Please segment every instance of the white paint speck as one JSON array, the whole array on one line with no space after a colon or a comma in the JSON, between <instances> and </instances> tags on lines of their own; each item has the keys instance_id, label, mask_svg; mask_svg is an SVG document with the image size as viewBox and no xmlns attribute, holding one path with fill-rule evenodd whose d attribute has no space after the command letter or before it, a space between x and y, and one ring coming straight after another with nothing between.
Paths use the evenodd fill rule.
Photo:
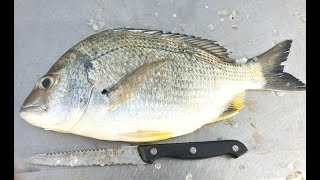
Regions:
<instances>
[{"instance_id":1,"label":"white paint speck","mask_svg":"<svg viewBox=\"0 0 320 180\"><path fill-rule=\"evenodd\" d=\"M253 139L255 143L260 144L262 144L264 140L264 138L262 134L258 132L255 132L252 136Z\"/></svg>"},{"instance_id":2,"label":"white paint speck","mask_svg":"<svg viewBox=\"0 0 320 180\"><path fill-rule=\"evenodd\" d=\"M299 21L306 22L306 17L305 16L301 16L299 19L301 20Z\"/></svg>"},{"instance_id":3,"label":"white paint speck","mask_svg":"<svg viewBox=\"0 0 320 180\"><path fill-rule=\"evenodd\" d=\"M139 170L143 171L145 169L145 165L138 165Z\"/></svg>"},{"instance_id":4,"label":"white paint speck","mask_svg":"<svg viewBox=\"0 0 320 180\"><path fill-rule=\"evenodd\" d=\"M219 11L218 14L220 16L228 16L229 14L230 13L226 10L221 10L223 11Z\"/></svg>"},{"instance_id":5,"label":"white paint speck","mask_svg":"<svg viewBox=\"0 0 320 180\"><path fill-rule=\"evenodd\" d=\"M297 17L300 16L301 13L299 11L295 11L294 10L293 15Z\"/></svg>"},{"instance_id":6,"label":"white paint speck","mask_svg":"<svg viewBox=\"0 0 320 180\"><path fill-rule=\"evenodd\" d=\"M286 180L305 180L304 176L303 178L303 173L300 171L296 171L291 173L286 177Z\"/></svg>"},{"instance_id":7,"label":"white paint speck","mask_svg":"<svg viewBox=\"0 0 320 180\"><path fill-rule=\"evenodd\" d=\"M266 154L271 153L271 150L267 149L263 150L258 154L262 155Z\"/></svg>"},{"instance_id":8,"label":"white paint speck","mask_svg":"<svg viewBox=\"0 0 320 180\"><path fill-rule=\"evenodd\" d=\"M103 29L105 25L106 24L102 21L99 21L98 23L99 29Z\"/></svg>"},{"instance_id":9,"label":"white paint speck","mask_svg":"<svg viewBox=\"0 0 320 180\"><path fill-rule=\"evenodd\" d=\"M280 97L285 95L285 92L279 91L274 91L275 94Z\"/></svg>"},{"instance_id":10,"label":"white paint speck","mask_svg":"<svg viewBox=\"0 0 320 180\"><path fill-rule=\"evenodd\" d=\"M236 128L236 130L239 126L239 124L237 123L234 124L230 127Z\"/></svg>"},{"instance_id":11,"label":"white paint speck","mask_svg":"<svg viewBox=\"0 0 320 180\"><path fill-rule=\"evenodd\" d=\"M55 165L59 165L60 164L60 160L57 160L55 163Z\"/></svg>"},{"instance_id":12,"label":"white paint speck","mask_svg":"<svg viewBox=\"0 0 320 180\"><path fill-rule=\"evenodd\" d=\"M159 14L156 12L154 13L155 17L159 17Z\"/></svg>"},{"instance_id":13,"label":"white paint speck","mask_svg":"<svg viewBox=\"0 0 320 180\"><path fill-rule=\"evenodd\" d=\"M214 30L214 26L211 24L209 24L208 27L209 30L212 31Z\"/></svg>"},{"instance_id":14,"label":"white paint speck","mask_svg":"<svg viewBox=\"0 0 320 180\"><path fill-rule=\"evenodd\" d=\"M239 167L240 170L246 169L244 168L247 168L247 165L245 164L241 165Z\"/></svg>"},{"instance_id":15,"label":"white paint speck","mask_svg":"<svg viewBox=\"0 0 320 180\"><path fill-rule=\"evenodd\" d=\"M95 20L91 19L86 23L90 26L93 26L91 25L95 24Z\"/></svg>"},{"instance_id":16,"label":"white paint speck","mask_svg":"<svg viewBox=\"0 0 320 180\"><path fill-rule=\"evenodd\" d=\"M205 5L205 8L208 8L208 5Z\"/></svg>"},{"instance_id":17,"label":"white paint speck","mask_svg":"<svg viewBox=\"0 0 320 180\"><path fill-rule=\"evenodd\" d=\"M226 126L227 125L229 125L233 128L238 128L239 126L240 125L236 122L235 122L233 118L231 118L225 121Z\"/></svg>"},{"instance_id":18,"label":"white paint speck","mask_svg":"<svg viewBox=\"0 0 320 180\"><path fill-rule=\"evenodd\" d=\"M236 63L239 64L245 64L246 63L248 59L246 58L239 58L241 59L236 59Z\"/></svg>"},{"instance_id":19,"label":"white paint speck","mask_svg":"<svg viewBox=\"0 0 320 180\"><path fill-rule=\"evenodd\" d=\"M175 0L169 0L170 4L173 5L175 4Z\"/></svg>"},{"instance_id":20,"label":"white paint speck","mask_svg":"<svg viewBox=\"0 0 320 180\"><path fill-rule=\"evenodd\" d=\"M222 23L224 20L222 17L221 19Z\"/></svg>"},{"instance_id":21,"label":"white paint speck","mask_svg":"<svg viewBox=\"0 0 320 180\"><path fill-rule=\"evenodd\" d=\"M93 24L92 27L94 31L99 31L99 26L97 24Z\"/></svg>"},{"instance_id":22,"label":"white paint speck","mask_svg":"<svg viewBox=\"0 0 320 180\"><path fill-rule=\"evenodd\" d=\"M98 31L104 28L105 24L103 21L98 21L98 22L93 19L90 19L87 23L94 31Z\"/></svg>"},{"instance_id":23,"label":"white paint speck","mask_svg":"<svg viewBox=\"0 0 320 180\"><path fill-rule=\"evenodd\" d=\"M185 178L185 180L192 180L192 174L190 173L188 173Z\"/></svg>"},{"instance_id":24,"label":"white paint speck","mask_svg":"<svg viewBox=\"0 0 320 180\"><path fill-rule=\"evenodd\" d=\"M237 14L237 10L233 10L232 13L233 16L237 16L238 12Z\"/></svg>"},{"instance_id":25,"label":"white paint speck","mask_svg":"<svg viewBox=\"0 0 320 180\"><path fill-rule=\"evenodd\" d=\"M288 162L287 168L291 171L293 171L295 169L295 165L294 162L290 162L289 164Z\"/></svg>"},{"instance_id":26,"label":"white paint speck","mask_svg":"<svg viewBox=\"0 0 320 180\"><path fill-rule=\"evenodd\" d=\"M237 30L239 28L235 25L230 26L233 28L231 29Z\"/></svg>"},{"instance_id":27,"label":"white paint speck","mask_svg":"<svg viewBox=\"0 0 320 180\"><path fill-rule=\"evenodd\" d=\"M286 166L286 162L282 161L278 163L281 168L285 168Z\"/></svg>"},{"instance_id":28,"label":"white paint speck","mask_svg":"<svg viewBox=\"0 0 320 180\"><path fill-rule=\"evenodd\" d=\"M70 165L72 167L76 165L78 161L78 158L73 156L72 158L71 156Z\"/></svg>"},{"instance_id":29,"label":"white paint speck","mask_svg":"<svg viewBox=\"0 0 320 180\"><path fill-rule=\"evenodd\" d=\"M161 168L161 164L160 163L156 163L155 165L155 169L160 169Z\"/></svg>"},{"instance_id":30,"label":"white paint speck","mask_svg":"<svg viewBox=\"0 0 320 180\"><path fill-rule=\"evenodd\" d=\"M278 36L279 34L278 30L277 29L273 29L273 36Z\"/></svg>"},{"instance_id":31,"label":"white paint speck","mask_svg":"<svg viewBox=\"0 0 320 180\"><path fill-rule=\"evenodd\" d=\"M272 44L275 45L279 42L275 39L272 39Z\"/></svg>"},{"instance_id":32,"label":"white paint speck","mask_svg":"<svg viewBox=\"0 0 320 180\"><path fill-rule=\"evenodd\" d=\"M173 14L173 17L176 18L177 16L177 14Z\"/></svg>"}]
</instances>

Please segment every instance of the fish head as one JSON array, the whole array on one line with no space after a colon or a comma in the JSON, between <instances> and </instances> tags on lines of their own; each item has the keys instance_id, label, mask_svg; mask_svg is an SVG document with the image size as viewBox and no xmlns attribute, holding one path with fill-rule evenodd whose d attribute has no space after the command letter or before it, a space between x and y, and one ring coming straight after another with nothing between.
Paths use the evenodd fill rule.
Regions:
<instances>
[{"instance_id":1,"label":"fish head","mask_svg":"<svg viewBox=\"0 0 320 180\"><path fill-rule=\"evenodd\" d=\"M66 54L59 59L44 76L38 79L33 89L20 108L20 117L32 125L43 128L47 130L52 130L60 132L66 132L75 125L80 118L90 100L92 85L88 80L86 71L81 65L81 61L77 60L78 55L72 52L66 55Z\"/></svg>"}]
</instances>

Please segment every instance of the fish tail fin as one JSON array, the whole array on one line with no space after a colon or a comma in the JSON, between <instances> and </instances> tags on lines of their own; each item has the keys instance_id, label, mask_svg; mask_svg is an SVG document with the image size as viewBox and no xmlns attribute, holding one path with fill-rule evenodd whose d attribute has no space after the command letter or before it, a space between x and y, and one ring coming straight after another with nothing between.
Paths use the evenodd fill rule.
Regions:
<instances>
[{"instance_id":1,"label":"fish tail fin","mask_svg":"<svg viewBox=\"0 0 320 180\"><path fill-rule=\"evenodd\" d=\"M264 89L268 90L283 91L302 91L306 89L306 85L298 79L293 76L289 73L283 72L284 65L281 65L282 62L286 61L289 53L292 41L293 40L288 40L281 42L276 45L272 48L266 52L256 57L257 58L249 59L252 61L257 61L257 63L260 63L266 82L266 83L263 88Z\"/></svg>"}]
</instances>

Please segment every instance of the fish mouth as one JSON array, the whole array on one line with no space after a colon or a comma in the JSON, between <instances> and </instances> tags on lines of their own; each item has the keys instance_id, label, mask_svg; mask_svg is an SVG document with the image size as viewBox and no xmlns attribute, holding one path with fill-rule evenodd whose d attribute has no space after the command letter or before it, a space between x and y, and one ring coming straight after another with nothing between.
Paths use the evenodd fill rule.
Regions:
<instances>
[{"instance_id":1,"label":"fish mouth","mask_svg":"<svg viewBox=\"0 0 320 180\"><path fill-rule=\"evenodd\" d=\"M23 105L20 109L19 113L21 118L31 124L38 127L44 127L43 121L41 120L45 117L46 113L46 109L42 106L36 105Z\"/></svg>"},{"instance_id":2,"label":"fish mouth","mask_svg":"<svg viewBox=\"0 0 320 180\"><path fill-rule=\"evenodd\" d=\"M20 113L34 113L39 112L39 113L41 112L45 112L46 110L46 108L42 106L38 105L23 105L20 109Z\"/></svg>"}]
</instances>

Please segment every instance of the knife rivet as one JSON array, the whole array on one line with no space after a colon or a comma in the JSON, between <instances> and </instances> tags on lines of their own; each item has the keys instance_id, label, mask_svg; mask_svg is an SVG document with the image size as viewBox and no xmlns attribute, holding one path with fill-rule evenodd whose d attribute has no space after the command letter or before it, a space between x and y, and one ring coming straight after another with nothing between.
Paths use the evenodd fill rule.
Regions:
<instances>
[{"instance_id":1,"label":"knife rivet","mask_svg":"<svg viewBox=\"0 0 320 180\"><path fill-rule=\"evenodd\" d=\"M240 149L239 148L237 145L233 145L232 148L233 151L236 152Z\"/></svg>"},{"instance_id":2,"label":"knife rivet","mask_svg":"<svg viewBox=\"0 0 320 180\"><path fill-rule=\"evenodd\" d=\"M195 147L191 147L190 149L190 153L194 154L198 151L197 150Z\"/></svg>"},{"instance_id":3,"label":"knife rivet","mask_svg":"<svg viewBox=\"0 0 320 180\"><path fill-rule=\"evenodd\" d=\"M150 152L152 155L156 155L157 153L157 149L156 148L152 148L150 151Z\"/></svg>"}]
</instances>

